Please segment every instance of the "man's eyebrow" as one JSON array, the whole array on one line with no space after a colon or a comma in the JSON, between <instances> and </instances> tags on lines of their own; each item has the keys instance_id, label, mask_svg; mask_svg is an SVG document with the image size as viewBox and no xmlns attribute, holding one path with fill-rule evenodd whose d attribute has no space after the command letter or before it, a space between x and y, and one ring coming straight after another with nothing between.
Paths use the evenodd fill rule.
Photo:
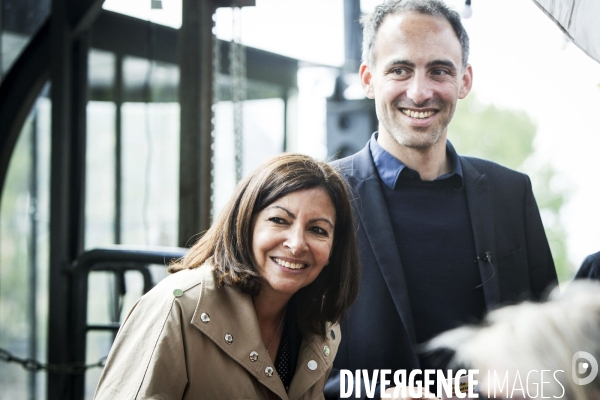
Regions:
<instances>
[{"instance_id":1,"label":"man's eyebrow","mask_svg":"<svg viewBox=\"0 0 600 400\"><path fill-rule=\"evenodd\" d=\"M445 66L454 70L457 70L456 66L452 61L440 59L441 60L433 60L426 64L426 67L429 68L436 66Z\"/></svg>"},{"instance_id":2,"label":"man's eyebrow","mask_svg":"<svg viewBox=\"0 0 600 400\"><path fill-rule=\"evenodd\" d=\"M395 60L388 62L386 65L387 68L398 65L405 65L411 67L415 67L416 65L416 64L407 60Z\"/></svg>"}]
</instances>

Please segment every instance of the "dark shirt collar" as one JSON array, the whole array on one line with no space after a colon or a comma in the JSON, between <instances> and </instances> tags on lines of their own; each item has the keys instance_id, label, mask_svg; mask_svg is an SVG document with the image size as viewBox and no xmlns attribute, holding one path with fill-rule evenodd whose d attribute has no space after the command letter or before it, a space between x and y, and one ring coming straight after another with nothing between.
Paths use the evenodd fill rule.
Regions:
<instances>
[{"instance_id":1,"label":"dark shirt collar","mask_svg":"<svg viewBox=\"0 0 600 400\"><path fill-rule=\"evenodd\" d=\"M392 190L396 188L398 184L402 181L404 177L411 179L417 178L420 180L418 172L411 169L381 147L377 141L378 132L374 132L369 143L370 152L380 177L385 184ZM447 140L446 149L447 155L452 158L453 168L451 172L438 177L435 181L444 181L448 180L448 183L452 182L454 188L461 189L463 185L463 173L459 157L451 143Z\"/></svg>"}]
</instances>

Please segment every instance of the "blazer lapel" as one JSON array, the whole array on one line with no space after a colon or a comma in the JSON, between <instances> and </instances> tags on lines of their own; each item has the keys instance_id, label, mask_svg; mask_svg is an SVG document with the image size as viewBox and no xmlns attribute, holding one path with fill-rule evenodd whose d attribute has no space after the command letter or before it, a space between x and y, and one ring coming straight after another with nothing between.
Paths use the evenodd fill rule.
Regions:
<instances>
[{"instance_id":1,"label":"blazer lapel","mask_svg":"<svg viewBox=\"0 0 600 400\"><path fill-rule=\"evenodd\" d=\"M401 319L413 343L416 343L416 338L409 297L405 278L391 222L381 187L379 178L368 145L356 156L352 170L357 173L352 183L359 195L354 201L362 225L386 284Z\"/></svg>"},{"instance_id":2,"label":"blazer lapel","mask_svg":"<svg viewBox=\"0 0 600 400\"><path fill-rule=\"evenodd\" d=\"M487 178L485 174L481 175L466 158L460 157L463 170L468 207L470 215L479 267L487 310L489 311L495 308L500 302L499 273L496 260L495 233L494 221L492 213L492 205L490 192Z\"/></svg>"}]
</instances>

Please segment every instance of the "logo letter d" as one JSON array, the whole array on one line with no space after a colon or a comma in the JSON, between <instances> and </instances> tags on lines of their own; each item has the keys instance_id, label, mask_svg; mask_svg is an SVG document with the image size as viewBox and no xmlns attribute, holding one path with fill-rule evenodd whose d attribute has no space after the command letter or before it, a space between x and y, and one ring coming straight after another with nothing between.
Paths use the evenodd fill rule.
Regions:
<instances>
[{"instance_id":1,"label":"logo letter d","mask_svg":"<svg viewBox=\"0 0 600 400\"><path fill-rule=\"evenodd\" d=\"M583 351L579 351L574 354L572 360L572 377L575 384L580 385L585 385L591 383L596 377L598 373L598 363L592 354ZM588 376L584 378L578 378L578 372L581 374L588 370L589 367L591 367L590 372ZM587 361L586 365L578 365L577 360L582 358Z\"/></svg>"}]
</instances>

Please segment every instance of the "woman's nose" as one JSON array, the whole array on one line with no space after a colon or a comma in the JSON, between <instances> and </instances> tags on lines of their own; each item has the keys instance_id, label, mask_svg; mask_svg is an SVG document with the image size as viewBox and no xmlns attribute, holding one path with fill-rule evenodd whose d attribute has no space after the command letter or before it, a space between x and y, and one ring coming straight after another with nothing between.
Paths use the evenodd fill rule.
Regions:
<instances>
[{"instance_id":1,"label":"woman's nose","mask_svg":"<svg viewBox=\"0 0 600 400\"><path fill-rule=\"evenodd\" d=\"M308 248L306 241L305 236L304 230L300 227L293 227L288 231L288 235L285 242L284 241L284 246L290 250L293 255L297 255Z\"/></svg>"}]
</instances>

